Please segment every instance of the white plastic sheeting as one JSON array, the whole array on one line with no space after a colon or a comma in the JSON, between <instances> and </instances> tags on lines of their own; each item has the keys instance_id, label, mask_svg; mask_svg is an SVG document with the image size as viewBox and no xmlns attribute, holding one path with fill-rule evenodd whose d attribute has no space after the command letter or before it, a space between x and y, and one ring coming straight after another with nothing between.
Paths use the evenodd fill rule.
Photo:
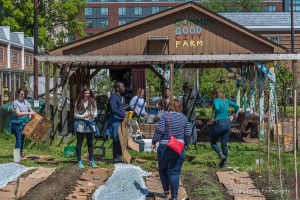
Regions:
<instances>
[{"instance_id":1,"label":"white plastic sheeting","mask_svg":"<svg viewBox=\"0 0 300 200\"><path fill-rule=\"evenodd\" d=\"M16 181L20 175L27 171L38 168L36 167L26 167L17 163L7 163L5 164L0 164L0 189L5 187L9 182Z\"/></svg>"},{"instance_id":2,"label":"white plastic sheeting","mask_svg":"<svg viewBox=\"0 0 300 200\"><path fill-rule=\"evenodd\" d=\"M145 200L148 193L143 177L145 176L149 176L152 174L142 170L140 167L129 164L123 164L115 164L115 169L113 173L106 183L105 185L99 187L94 193L92 197L93 200L113 200L111 199L118 200Z\"/></svg>"}]
</instances>

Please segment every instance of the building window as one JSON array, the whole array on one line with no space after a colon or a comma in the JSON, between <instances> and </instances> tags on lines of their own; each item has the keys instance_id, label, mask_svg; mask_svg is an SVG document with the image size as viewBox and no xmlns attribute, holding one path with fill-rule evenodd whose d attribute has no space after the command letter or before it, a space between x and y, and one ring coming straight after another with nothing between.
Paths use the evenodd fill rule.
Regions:
<instances>
[{"instance_id":1,"label":"building window","mask_svg":"<svg viewBox=\"0 0 300 200\"><path fill-rule=\"evenodd\" d=\"M134 14L137 15L142 15L142 7L135 7L134 10Z\"/></svg>"},{"instance_id":2,"label":"building window","mask_svg":"<svg viewBox=\"0 0 300 200\"><path fill-rule=\"evenodd\" d=\"M133 0L136 2L141 2L141 0Z\"/></svg>"},{"instance_id":3,"label":"building window","mask_svg":"<svg viewBox=\"0 0 300 200\"><path fill-rule=\"evenodd\" d=\"M175 2L175 0L166 0L169 2Z\"/></svg>"},{"instance_id":4,"label":"building window","mask_svg":"<svg viewBox=\"0 0 300 200\"><path fill-rule=\"evenodd\" d=\"M92 16L93 15L93 11L92 8L85 8L85 16Z\"/></svg>"},{"instance_id":5,"label":"building window","mask_svg":"<svg viewBox=\"0 0 300 200\"><path fill-rule=\"evenodd\" d=\"M92 2L92 0L86 0L86 2Z\"/></svg>"},{"instance_id":6,"label":"building window","mask_svg":"<svg viewBox=\"0 0 300 200\"><path fill-rule=\"evenodd\" d=\"M108 28L108 20L100 20L100 28Z\"/></svg>"},{"instance_id":7,"label":"building window","mask_svg":"<svg viewBox=\"0 0 300 200\"><path fill-rule=\"evenodd\" d=\"M118 9L118 13L119 17L121 15L126 15L126 7L119 7Z\"/></svg>"},{"instance_id":8,"label":"building window","mask_svg":"<svg viewBox=\"0 0 300 200\"><path fill-rule=\"evenodd\" d=\"M19 59L20 53L17 51L12 50L11 53L11 63L14 64L19 64Z\"/></svg>"},{"instance_id":9,"label":"building window","mask_svg":"<svg viewBox=\"0 0 300 200\"><path fill-rule=\"evenodd\" d=\"M101 7L101 15L106 16L108 15L108 8L107 7L103 7L102 9Z\"/></svg>"},{"instance_id":10,"label":"building window","mask_svg":"<svg viewBox=\"0 0 300 200\"><path fill-rule=\"evenodd\" d=\"M88 28L93 28L93 21L91 20L85 20L85 27Z\"/></svg>"},{"instance_id":11,"label":"building window","mask_svg":"<svg viewBox=\"0 0 300 200\"><path fill-rule=\"evenodd\" d=\"M33 59L32 55L28 54L26 54L25 57L25 65L28 66L32 66L33 64Z\"/></svg>"},{"instance_id":12,"label":"building window","mask_svg":"<svg viewBox=\"0 0 300 200\"><path fill-rule=\"evenodd\" d=\"M264 11L269 12L275 12L276 10L276 6L264 6Z\"/></svg>"},{"instance_id":13,"label":"building window","mask_svg":"<svg viewBox=\"0 0 300 200\"><path fill-rule=\"evenodd\" d=\"M159 12L159 7L152 7L152 14L154 14L158 12Z\"/></svg>"},{"instance_id":14,"label":"building window","mask_svg":"<svg viewBox=\"0 0 300 200\"><path fill-rule=\"evenodd\" d=\"M159 0L152 0L152 2L159 2Z\"/></svg>"},{"instance_id":15,"label":"building window","mask_svg":"<svg viewBox=\"0 0 300 200\"><path fill-rule=\"evenodd\" d=\"M268 39L278 44L280 43L280 37L278 36L271 36L269 37L268 38Z\"/></svg>"},{"instance_id":16,"label":"building window","mask_svg":"<svg viewBox=\"0 0 300 200\"><path fill-rule=\"evenodd\" d=\"M118 0L118 2L125 2L125 0Z\"/></svg>"},{"instance_id":17,"label":"building window","mask_svg":"<svg viewBox=\"0 0 300 200\"><path fill-rule=\"evenodd\" d=\"M101 2L108 2L108 0L101 0Z\"/></svg>"},{"instance_id":18,"label":"building window","mask_svg":"<svg viewBox=\"0 0 300 200\"><path fill-rule=\"evenodd\" d=\"M4 51L5 49L2 47L0 47L0 62L4 62L4 56L5 58Z\"/></svg>"},{"instance_id":19,"label":"building window","mask_svg":"<svg viewBox=\"0 0 300 200\"><path fill-rule=\"evenodd\" d=\"M125 20L119 20L118 22L119 26L126 24L128 22Z\"/></svg>"}]
</instances>

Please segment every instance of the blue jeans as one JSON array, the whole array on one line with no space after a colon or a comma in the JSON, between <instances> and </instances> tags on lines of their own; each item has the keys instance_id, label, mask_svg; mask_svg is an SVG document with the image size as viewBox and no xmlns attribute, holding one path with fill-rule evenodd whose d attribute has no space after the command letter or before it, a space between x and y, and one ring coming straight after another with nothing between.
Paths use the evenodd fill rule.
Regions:
<instances>
[{"instance_id":1,"label":"blue jeans","mask_svg":"<svg viewBox=\"0 0 300 200\"><path fill-rule=\"evenodd\" d=\"M23 149L24 140L25 136L26 135L22 134L22 130L21 125L20 123L11 123L11 132L15 135L16 139L16 141L15 148L19 148L20 150L21 153Z\"/></svg>"},{"instance_id":2,"label":"blue jeans","mask_svg":"<svg viewBox=\"0 0 300 200\"><path fill-rule=\"evenodd\" d=\"M230 132L230 121L228 120L217 120L217 121L214 125L212 130L211 141L211 145L212 147L219 156L221 154L221 150L219 148L217 144L217 141L220 137L221 139L221 146L223 155L227 157L228 155L228 150L227 143L229 138Z\"/></svg>"},{"instance_id":3,"label":"blue jeans","mask_svg":"<svg viewBox=\"0 0 300 200\"><path fill-rule=\"evenodd\" d=\"M187 122L190 124L191 128L191 135L190 142L188 143L192 144L196 144L197 142L197 132L195 124L195 121L194 120L192 121Z\"/></svg>"},{"instance_id":4,"label":"blue jeans","mask_svg":"<svg viewBox=\"0 0 300 200\"><path fill-rule=\"evenodd\" d=\"M160 144L158 147L157 153L158 157L158 163L159 173L161 181L163 188L164 191L169 191L170 188L171 190L171 195L172 199L177 199L179 187L179 178L181 171L182 166L185 159L185 150L184 148L180 156L175 152L172 149L168 148L166 144Z\"/></svg>"}]
</instances>

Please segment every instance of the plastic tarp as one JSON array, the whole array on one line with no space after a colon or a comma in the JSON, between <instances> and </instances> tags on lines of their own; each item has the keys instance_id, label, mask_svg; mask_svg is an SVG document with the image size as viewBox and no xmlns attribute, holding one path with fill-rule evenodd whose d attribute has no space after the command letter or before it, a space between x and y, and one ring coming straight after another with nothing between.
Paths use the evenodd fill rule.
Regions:
<instances>
[{"instance_id":1,"label":"plastic tarp","mask_svg":"<svg viewBox=\"0 0 300 200\"><path fill-rule=\"evenodd\" d=\"M7 163L5 164L0 164L0 189L5 187L9 182L16 181L20 175L30 170L38 168L36 167L26 167L17 163Z\"/></svg>"},{"instance_id":2,"label":"plastic tarp","mask_svg":"<svg viewBox=\"0 0 300 200\"><path fill-rule=\"evenodd\" d=\"M115 169L113 173L108 180L105 185L100 186L94 193L92 197L93 200L113 200L111 199L118 200L145 200L148 193L143 177L145 176L149 176L152 174L142 170L140 167L129 164L124 164L120 163L115 165Z\"/></svg>"}]
</instances>

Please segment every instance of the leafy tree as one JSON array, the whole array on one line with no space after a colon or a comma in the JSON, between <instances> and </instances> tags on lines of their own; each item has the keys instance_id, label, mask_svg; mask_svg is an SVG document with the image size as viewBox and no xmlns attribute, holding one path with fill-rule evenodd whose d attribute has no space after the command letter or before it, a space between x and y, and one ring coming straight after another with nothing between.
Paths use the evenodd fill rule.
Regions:
<instances>
[{"instance_id":1,"label":"leafy tree","mask_svg":"<svg viewBox=\"0 0 300 200\"><path fill-rule=\"evenodd\" d=\"M39 2L39 12L38 16L39 24L38 36L39 40L39 46L43 46L47 50L59 45L62 45L68 36L77 34L82 36L86 35L83 30L84 23L79 21L77 17L79 14L83 13L85 5L85 0L72 0L64 1L48 0L44 0ZM25 36L33 36L34 32L34 1L30 0L0 0L0 25L9 26L11 27L11 31L18 32L24 31Z\"/></svg>"},{"instance_id":2,"label":"leafy tree","mask_svg":"<svg viewBox=\"0 0 300 200\"><path fill-rule=\"evenodd\" d=\"M201 4L205 7L215 12L245 12L262 11L263 9L263 7L262 0L209 0Z\"/></svg>"},{"instance_id":3,"label":"leafy tree","mask_svg":"<svg viewBox=\"0 0 300 200\"><path fill-rule=\"evenodd\" d=\"M276 85L276 91L278 95L277 97L279 101L278 103L279 105L283 105L284 110L283 113L285 117L286 115L286 107L288 98L290 95L291 87L292 87L294 75L289 68L283 65L283 63L277 63L275 67Z\"/></svg>"},{"instance_id":4,"label":"leafy tree","mask_svg":"<svg viewBox=\"0 0 300 200\"><path fill-rule=\"evenodd\" d=\"M208 97L212 97L211 93L214 88L218 88L224 93L226 97L235 97L236 93L236 89L235 91L236 85L235 80L228 79L228 74L226 70L222 68L207 68L205 69L204 69L202 74L200 78L200 89L203 96ZM225 81L225 83L220 83L217 81L221 79Z\"/></svg>"},{"instance_id":5,"label":"leafy tree","mask_svg":"<svg viewBox=\"0 0 300 200\"><path fill-rule=\"evenodd\" d=\"M97 94L102 95L107 95L108 93L113 91L114 82L107 73L107 70L103 70L99 73L98 73L96 77L92 79L95 83L96 85L98 82L98 89Z\"/></svg>"},{"instance_id":6,"label":"leafy tree","mask_svg":"<svg viewBox=\"0 0 300 200\"><path fill-rule=\"evenodd\" d=\"M149 97L152 97L154 95L161 95L160 80L150 69L147 69L146 74L147 90Z\"/></svg>"}]
</instances>

